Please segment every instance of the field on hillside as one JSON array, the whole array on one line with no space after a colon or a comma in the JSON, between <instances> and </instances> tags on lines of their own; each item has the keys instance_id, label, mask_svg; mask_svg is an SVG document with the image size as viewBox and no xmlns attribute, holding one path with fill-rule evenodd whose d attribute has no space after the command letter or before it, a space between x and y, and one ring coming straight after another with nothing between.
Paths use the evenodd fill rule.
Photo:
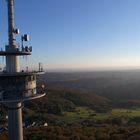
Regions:
<instances>
[{"instance_id":1,"label":"field on hillside","mask_svg":"<svg viewBox=\"0 0 140 140\"><path fill-rule=\"evenodd\" d=\"M120 108L122 109L116 108L118 109L112 109L111 111L104 113L98 113L95 111L87 107L76 107L75 111L69 112L65 112L63 117L61 117L62 121L64 119L66 121L72 122L80 120L95 120L93 121L101 120L103 121L104 120L116 118L123 118L132 119L136 117L140 117L140 108L132 109L126 109Z\"/></svg>"}]
</instances>

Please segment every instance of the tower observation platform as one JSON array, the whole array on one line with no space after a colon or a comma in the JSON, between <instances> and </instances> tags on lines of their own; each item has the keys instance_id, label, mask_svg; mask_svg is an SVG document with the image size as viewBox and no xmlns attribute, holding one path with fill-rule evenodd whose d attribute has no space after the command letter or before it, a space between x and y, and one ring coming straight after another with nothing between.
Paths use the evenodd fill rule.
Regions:
<instances>
[{"instance_id":1,"label":"tower observation platform","mask_svg":"<svg viewBox=\"0 0 140 140\"><path fill-rule=\"evenodd\" d=\"M11 73L13 74L6 73L0 74L0 102L2 103L19 102L27 101L33 99L39 98L45 95L43 87L40 87L36 88L36 75L39 73L31 72L33 73L27 72L23 72L19 73Z\"/></svg>"},{"instance_id":2,"label":"tower observation platform","mask_svg":"<svg viewBox=\"0 0 140 140\"><path fill-rule=\"evenodd\" d=\"M19 34L19 29L15 29L14 26L14 0L7 0L8 14L8 36L9 42L8 40L8 45L5 46L5 50L0 49L0 56L5 57L6 59L5 65L5 69L4 70L0 72L0 103L3 103L8 109L8 128L9 140L23 140L22 116L22 102L30 100L40 98L44 96L45 96L44 87L45 86L37 87L36 81L38 73L39 74L43 72L42 68L39 68L39 71L35 71L29 72L27 69L26 71L20 70L20 56L22 56L31 55L32 51L32 47L30 46L24 46L24 42L29 41L29 35L25 34L21 36L21 45L19 45L16 41L16 35Z\"/></svg>"}]
</instances>

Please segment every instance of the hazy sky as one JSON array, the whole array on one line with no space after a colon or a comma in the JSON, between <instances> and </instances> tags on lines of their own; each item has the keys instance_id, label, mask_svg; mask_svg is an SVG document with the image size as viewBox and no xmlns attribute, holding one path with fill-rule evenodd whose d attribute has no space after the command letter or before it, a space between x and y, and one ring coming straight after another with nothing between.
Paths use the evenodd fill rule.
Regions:
<instances>
[{"instance_id":1,"label":"hazy sky","mask_svg":"<svg viewBox=\"0 0 140 140\"><path fill-rule=\"evenodd\" d=\"M49 69L68 68L89 68L112 67L133 67L140 66L140 0L15 0L15 23L16 27L20 28L21 34L19 35L26 33L30 34L30 38L31 40L28 44L33 46L33 54L28 60L29 62L24 61L21 63L28 63L34 65L41 61L45 68ZM0 46L3 47L7 41L7 9L5 0L0 0ZM20 36L18 36L17 40L20 44Z\"/></svg>"}]
</instances>

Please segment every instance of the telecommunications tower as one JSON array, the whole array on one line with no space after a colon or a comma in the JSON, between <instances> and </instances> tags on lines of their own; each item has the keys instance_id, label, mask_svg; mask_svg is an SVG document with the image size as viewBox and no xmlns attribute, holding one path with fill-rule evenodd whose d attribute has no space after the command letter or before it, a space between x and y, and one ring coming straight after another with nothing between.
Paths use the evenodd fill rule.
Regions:
<instances>
[{"instance_id":1,"label":"telecommunications tower","mask_svg":"<svg viewBox=\"0 0 140 140\"><path fill-rule=\"evenodd\" d=\"M32 47L24 46L24 41L28 41L30 37L26 34L21 37L22 42L20 46L16 41L16 35L19 34L19 29L15 29L14 24L14 0L5 0L7 1L8 11L8 39L9 37L8 45L5 46L5 50L0 49L0 56L5 56L6 58L6 65L4 69L0 73L0 103L3 103L8 109L8 128L9 140L23 140L22 116L22 106L23 108L22 102L38 98L45 96L44 90L41 88L37 91L36 84L36 77L38 73L39 72L29 72L27 69L26 71L20 70L20 56L22 56L31 55L32 49Z\"/></svg>"}]
</instances>

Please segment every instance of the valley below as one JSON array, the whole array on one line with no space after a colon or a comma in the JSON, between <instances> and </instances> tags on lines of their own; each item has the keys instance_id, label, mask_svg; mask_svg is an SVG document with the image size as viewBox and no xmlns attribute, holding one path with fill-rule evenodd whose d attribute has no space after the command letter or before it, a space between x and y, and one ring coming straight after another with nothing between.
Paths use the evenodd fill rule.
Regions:
<instances>
[{"instance_id":1,"label":"valley below","mask_svg":"<svg viewBox=\"0 0 140 140\"><path fill-rule=\"evenodd\" d=\"M23 110L24 136L25 140L139 140L140 138L140 75L140 71L137 70L133 71L116 71L94 72L61 73L47 73L41 76L37 83L40 85L45 85L46 96L43 98L29 102L25 102ZM2 104L1 107L0 114L1 120L1 127L7 128L7 121L6 116L7 112ZM0 140L7 140L7 130L5 130L0 132Z\"/></svg>"}]
</instances>

